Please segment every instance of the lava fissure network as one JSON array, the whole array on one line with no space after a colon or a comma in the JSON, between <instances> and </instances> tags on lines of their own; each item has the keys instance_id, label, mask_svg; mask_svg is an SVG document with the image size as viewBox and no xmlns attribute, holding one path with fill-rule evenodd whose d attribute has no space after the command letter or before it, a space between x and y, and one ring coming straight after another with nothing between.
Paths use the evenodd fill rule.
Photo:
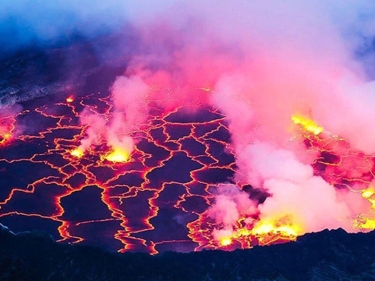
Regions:
<instances>
[{"instance_id":1,"label":"lava fissure network","mask_svg":"<svg viewBox=\"0 0 375 281\"><path fill-rule=\"evenodd\" d=\"M230 144L231 138L225 118L219 111L209 107L186 108L182 106L167 110L150 103L149 117L144 124L130 133L135 142L132 151L112 146L97 132L97 139L83 150L82 145L89 135L97 116L107 125L116 112L111 102L111 97L99 93L76 97L71 96L48 105L37 99L15 114L1 116L0 170L1 176L0 209L0 221L15 231L24 231L37 228L45 230L61 242L91 244L122 252L131 251L143 251L153 254L164 251L189 251L220 248L230 250L293 240L304 232L302 224L298 225L298 213L279 211L278 216L263 218L259 208L273 195L265 189L255 188L245 183L235 182L236 162L235 152ZM315 176L320 177L337 189L345 189L358 194L374 205L374 190L368 187L374 177L374 157L352 150L346 140L326 132L313 121L300 115L291 116L291 122L295 128L295 140L303 142L308 154L315 155L316 159L312 164ZM368 214L362 213L354 220L353 227L360 230L373 229L375 224ZM81 121L91 115L89 124ZM235 208L237 213L232 217L231 208ZM240 188L233 189L233 183Z\"/></svg>"},{"instance_id":2,"label":"lava fissure network","mask_svg":"<svg viewBox=\"0 0 375 281\"><path fill-rule=\"evenodd\" d=\"M193 251L199 243L188 237L194 234L188 225L202 216L213 200L208 186L231 179L234 171L234 157L228 148L229 135L222 114L209 108L197 109L195 114L186 113L183 107L167 112L155 107L145 127L134 133L138 141L132 153L123 157L103 142L91 147L85 153L76 151L89 126L79 123L80 113L84 109L107 120L113 112L108 97L93 94L82 97L69 96L66 100L47 105L42 104L33 109L28 107L14 116L5 116L1 118L2 138L0 154L1 176L0 214L2 222L16 231L24 231L34 227L48 231L59 241L94 244L121 251L146 251L152 253L168 250ZM16 132L16 123L27 128L21 135Z\"/></svg>"},{"instance_id":3,"label":"lava fissure network","mask_svg":"<svg viewBox=\"0 0 375 281\"><path fill-rule=\"evenodd\" d=\"M90 5L66 1L51 1L47 12L45 6L32 3L13 7L15 1L9 1L7 13L0 21L6 51L0 53L0 222L15 232L42 228L59 242L96 245L118 252L146 252L152 254L168 251L188 252L209 249L233 250L294 240L305 233L341 228L348 232L365 232L375 229L375 162L374 59L375 1L281 1L220 1L214 5L208 1L163 1L150 5L136 1L90 1Z\"/></svg>"}]
</instances>

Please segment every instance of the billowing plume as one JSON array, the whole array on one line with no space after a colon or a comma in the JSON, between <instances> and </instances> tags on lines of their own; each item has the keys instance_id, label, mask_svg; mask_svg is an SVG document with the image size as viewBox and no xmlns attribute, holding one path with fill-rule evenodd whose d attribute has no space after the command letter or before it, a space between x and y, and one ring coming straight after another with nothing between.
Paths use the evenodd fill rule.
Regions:
<instances>
[{"instance_id":1,"label":"billowing plume","mask_svg":"<svg viewBox=\"0 0 375 281\"><path fill-rule=\"evenodd\" d=\"M108 160L116 162L122 162L127 160L134 148L134 141L133 137L147 119L148 109L147 97L149 90L149 86L143 82L142 78L136 77L131 77L120 76L116 80L112 88L112 94L113 110L111 120L106 120L101 116L96 113L89 112L86 108L82 113L80 119L81 123L87 126L86 137L81 140L81 145L71 153L76 156L81 156L88 148L104 143L112 149L112 153L106 156Z\"/></svg>"},{"instance_id":2,"label":"billowing plume","mask_svg":"<svg viewBox=\"0 0 375 281\"><path fill-rule=\"evenodd\" d=\"M136 21L144 48L131 64L132 74L141 75L151 84L164 89L180 89L168 94L186 104L195 99L194 95L186 96L186 89L211 88L210 96L198 97L201 103L217 107L226 115L234 149L237 155L235 181L265 190L270 194L264 203L244 211L239 206L238 199L242 191L234 185L225 188L219 186L215 194L215 202L207 213L223 228L214 230L214 236L218 239L233 234L235 225L240 218L258 215L254 224L254 233L263 232L265 222L276 225L287 224L295 235L327 228L342 227L349 231L355 231L353 227L356 217L372 206L358 193L350 193L346 190L339 190L320 176L315 174L311 165L318 156L316 151L308 151L291 116L299 115L314 120L323 128L327 137L339 136L345 138L352 149L368 153L375 153L375 139L370 124L375 123L375 115L372 110L372 88L368 81L369 77L355 53L362 46L360 26L370 26L374 19L369 14L365 22L356 13L368 9L368 3L362 2L352 6L351 11L345 14L338 11L346 5L335 1L324 2L312 1L307 2L291 1L276 3L272 1L254 2L223 2L214 6L209 0L198 3L176 4L165 12L143 22ZM367 28L367 36L374 33Z\"/></svg>"},{"instance_id":3,"label":"billowing plume","mask_svg":"<svg viewBox=\"0 0 375 281\"><path fill-rule=\"evenodd\" d=\"M234 71L224 73L217 81L211 102L227 115L233 142L237 157L236 161L238 168L234 180L266 190L270 195L259 207L259 220L254 224L253 235L287 224L290 235L297 235L326 228L344 228L348 231L354 231L355 220L361 212L372 209L370 205L361 195L337 189L315 173L311 165L317 157L316 152L308 151L299 137L299 133L291 119L295 114L316 120L329 136L338 135L346 139L352 148L367 153L375 153L374 136L369 124L375 121L375 116L370 109L373 105L371 84L366 81L366 76L360 69L359 62L353 59L347 38L342 36L342 32L348 32L348 26L338 28L332 22L329 9L320 6L312 7L305 3L286 7L283 2L281 9L274 10L265 4L258 4L256 8L275 16L275 21L268 21L262 15L250 20L256 28L238 40L244 51L244 63ZM312 8L306 17L301 17L302 6ZM214 206L210 211L211 217L215 209L220 213L221 209ZM258 30L265 30L269 32L259 34ZM319 21L313 19L319 15Z\"/></svg>"},{"instance_id":4,"label":"billowing plume","mask_svg":"<svg viewBox=\"0 0 375 281\"><path fill-rule=\"evenodd\" d=\"M287 222L296 234L328 228L342 227L351 231L356 216L371 207L361 193L338 189L311 168L319 154L307 148L297 127L303 123L293 124L292 116L296 115L313 120L323 128L322 138L344 137L351 149L365 153L375 153L375 134L371 127L375 122L373 74L366 65L373 61L372 40L375 33L374 3L370 1L296 1L205 1L157 1L147 5L142 1L124 1L103 18L113 19L112 15L123 15L117 23L128 22L135 30L139 43L124 74L116 80L112 88L113 114L110 120L94 117L86 111L81 114L81 122L87 125L87 137L82 142L80 149L84 150L103 141L114 150L120 148L130 153L134 145L134 136L139 128L147 122L148 103L151 101L168 108L184 105L211 105L226 115L236 157L237 171L233 180L237 185L220 185L215 193L215 202L206 213L224 227L215 231L216 237L229 235L239 217L254 217L254 231L262 232L262 222ZM270 195L264 203L252 202L240 188L241 184L250 184L255 188L266 190ZM315 135L306 127L307 133Z\"/></svg>"},{"instance_id":5,"label":"billowing plume","mask_svg":"<svg viewBox=\"0 0 375 281\"><path fill-rule=\"evenodd\" d=\"M240 156L249 158L247 170L250 176L247 181L256 186L261 186L268 191L271 195L263 204L259 206L260 216L260 222L264 218L272 218L276 220L286 217L292 217L294 222L301 228L301 232L310 232L319 231L326 228L336 228L340 227L344 228L348 231L352 231L353 227L353 220L356 214L360 211L358 208L353 210L342 199L332 186L318 176L314 176L312 167L298 161L291 150L276 149L268 144L262 143L255 143L246 147L246 151ZM369 207L365 200L362 205ZM358 200L363 200L359 196Z\"/></svg>"}]
</instances>

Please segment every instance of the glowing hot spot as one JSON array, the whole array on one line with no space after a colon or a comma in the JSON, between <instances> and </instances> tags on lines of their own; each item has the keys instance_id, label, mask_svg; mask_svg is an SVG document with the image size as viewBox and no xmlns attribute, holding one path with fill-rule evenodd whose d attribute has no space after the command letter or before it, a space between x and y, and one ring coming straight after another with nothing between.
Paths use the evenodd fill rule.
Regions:
<instances>
[{"instance_id":1,"label":"glowing hot spot","mask_svg":"<svg viewBox=\"0 0 375 281\"><path fill-rule=\"evenodd\" d=\"M311 119L305 117L301 115L293 115L292 118L291 118L294 124L299 125L305 129L305 130L314 134L315 135L317 135L323 132L323 127L319 126L316 122Z\"/></svg>"},{"instance_id":2,"label":"glowing hot spot","mask_svg":"<svg viewBox=\"0 0 375 281\"><path fill-rule=\"evenodd\" d=\"M362 197L366 199L372 204L372 208L375 209L375 190L371 187L369 188L368 188L362 191Z\"/></svg>"},{"instance_id":3,"label":"glowing hot spot","mask_svg":"<svg viewBox=\"0 0 375 281\"><path fill-rule=\"evenodd\" d=\"M296 224L295 224L287 217L274 221L271 220L259 221L257 225L252 229L252 233L257 236L261 236L269 234L274 235L278 234L279 235L293 239L294 239L299 235L303 233L302 228Z\"/></svg>"},{"instance_id":4,"label":"glowing hot spot","mask_svg":"<svg viewBox=\"0 0 375 281\"><path fill-rule=\"evenodd\" d=\"M0 145L7 143L12 139L14 130L15 128L15 119L14 119L11 117L6 117L2 118L0 115Z\"/></svg>"},{"instance_id":5,"label":"glowing hot spot","mask_svg":"<svg viewBox=\"0 0 375 281\"><path fill-rule=\"evenodd\" d=\"M224 237L222 238L221 238L219 242L220 244L220 246L228 246L232 244L232 238L230 237Z\"/></svg>"},{"instance_id":6,"label":"glowing hot spot","mask_svg":"<svg viewBox=\"0 0 375 281\"><path fill-rule=\"evenodd\" d=\"M242 237L251 235L251 231L249 229L243 228L241 228L237 230L236 234L236 238L238 237Z\"/></svg>"},{"instance_id":7,"label":"glowing hot spot","mask_svg":"<svg viewBox=\"0 0 375 281\"><path fill-rule=\"evenodd\" d=\"M129 158L129 153L123 149L115 148L113 151L105 156L104 159L111 162L115 162L119 163L123 162L127 162Z\"/></svg>"},{"instance_id":8,"label":"glowing hot spot","mask_svg":"<svg viewBox=\"0 0 375 281\"><path fill-rule=\"evenodd\" d=\"M80 158L83 156L84 152L82 149L78 148L75 149L70 152L71 155L75 157Z\"/></svg>"},{"instance_id":9,"label":"glowing hot spot","mask_svg":"<svg viewBox=\"0 0 375 281\"><path fill-rule=\"evenodd\" d=\"M68 98L67 96L66 102L70 103L74 101L74 97L73 96L69 96Z\"/></svg>"},{"instance_id":10,"label":"glowing hot spot","mask_svg":"<svg viewBox=\"0 0 375 281\"><path fill-rule=\"evenodd\" d=\"M246 228L237 228L239 229L234 229L234 231L228 235L226 235L218 239L218 241L219 245L223 247L231 245L233 242L234 241L240 242L241 243L243 242L250 246L251 237L250 239L250 237L252 234L251 230L250 230Z\"/></svg>"},{"instance_id":11,"label":"glowing hot spot","mask_svg":"<svg viewBox=\"0 0 375 281\"><path fill-rule=\"evenodd\" d=\"M375 229L375 218L369 218L366 214L362 214L357 217L357 218L354 223L354 228L357 228L365 230L371 230ZM368 188L361 191L361 193L362 197L369 201L371 204L372 209L375 209L375 190L372 186Z\"/></svg>"},{"instance_id":12,"label":"glowing hot spot","mask_svg":"<svg viewBox=\"0 0 375 281\"><path fill-rule=\"evenodd\" d=\"M372 230L375 229L375 219L371 219L367 218L365 221L365 223L361 224L361 228L364 229Z\"/></svg>"},{"instance_id":13,"label":"glowing hot spot","mask_svg":"<svg viewBox=\"0 0 375 281\"><path fill-rule=\"evenodd\" d=\"M8 141L9 139L10 141L11 135L12 134L6 133L2 135L0 135L0 144L2 144Z\"/></svg>"},{"instance_id":14,"label":"glowing hot spot","mask_svg":"<svg viewBox=\"0 0 375 281\"><path fill-rule=\"evenodd\" d=\"M362 215L359 215L355 221L354 224L354 228L357 228L363 230L371 230L375 229L375 219L373 218L367 218Z\"/></svg>"}]
</instances>

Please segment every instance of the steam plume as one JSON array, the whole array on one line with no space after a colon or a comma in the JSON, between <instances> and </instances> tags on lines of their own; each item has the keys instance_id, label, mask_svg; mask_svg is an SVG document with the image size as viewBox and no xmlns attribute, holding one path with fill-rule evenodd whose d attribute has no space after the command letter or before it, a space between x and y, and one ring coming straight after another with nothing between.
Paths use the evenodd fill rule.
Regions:
<instances>
[{"instance_id":1,"label":"steam plume","mask_svg":"<svg viewBox=\"0 0 375 281\"><path fill-rule=\"evenodd\" d=\"M232 138L232 144L236 152L238 169L235 176L237 182L248 183L257 188L266 189L271 195L258 209L260 221L288 217L292 224L300 225L299 233L341 227L353 232L353 221L360 212L371 207L360 195L338 190L319 176L315 175L311 166L316 155L307 152L301 140L295 139L296 132L290 118L295 114L307 116L322 126L327 134L336 134L346 139L352 148L367 153L375 153L374 136L372 130L366 130L375 120L375 115L372 111L372 87L359 59L354 57L354 50L360 47L359 30L353 18L358 16L353 12L346 14L337 12L343 5L333 0L323 4L318 1L301 2L291 1L276 3L269 1L261 2L223 2L214 6L208 1L175 5L165 12L138 24L138 31L146 48L133 62L135 74L137 69L147 70L150 84L156 84L162 88L186 88L207 87L213 90L209 98L200 100L219 108L227 117ZM222 233L215 231L216 236L227 235L240 215L236 194L228 197L228 189L218 188L215 202L208 212L211 217L224 226ZM363 1L351 8L358 13L369 4ZM252 208L241 215L250 216L255 213ZM355 200L357 208L349 206ZM360 110L365 115L357 115Z\"/></svg>"},{"instance_id":2,"label":"steam plume","mask_svg":"<svg viewBox=\"0 0 375 281\"><path fill-rule=\"evenodd\" d=\"M237 170L234 181L238 183L246 183L265 190L272 195L261 205L245 200L241 190L235 185L218 186L215 202L208 212L209 216L223 224L225 235L232 230L234 222L240 216L252 216L257 213L260 220L281 219L280 214L302 227L300 233L328 228L343 227L348 230L352 230L353 219L361 212L371 207L360 194L339 190L314 173L311 165L317 156L307 151L301 139L296 138L296 131L290 117L296 113L311 118L323 127L327 137L337 135L346 139L352 149L365 153L375 153L375 134L372 127L375 123L373 74L367 66L374 58L370 43L375 33L374 1L299 1L295 0L279 1L198 1L155 1L144 11L143 1L109 2L105 6L111 11L102 16L77 6L62 5L67 9L81 12L77 18L103 24L103 19L111 19L109 29L128 23L132 26L140 42L123 77L119 77L113 85L113 118L107 121L84 112L81 119L83 124L88 124L87 137L81 144L82 150L99 142L98 137L104 138L109 146L122 148L131 151L134 142L132 135L147 121L148 103L154 101L167 108L189 104L208 104L219 109L226 115L236 157ZM32 35L41 38L54 38L55 29L49 31L34 24ZM97 24L89 27L86 34L97 34L100 29ZM102 7L96 1L92 11L101 11ZM210 88L210 93L201 93L200 88ZM66 32L70 25L59 24Z\"/></svg>"},{"instance_id":3,"label":"steam plume","mask_svg":"<svg viewBox=\"0 0 375 281\"><path fill-rule=\"evenodd\" d=\"M120 150L128 155L134 150L134 141L131 135L136 132L147 119L148 110L147 99L147 95L149 88L140 77L128 77L121 76L116 79L112 89L112 100L114 105L112 117L108 122L102 117L95 113L91 113L86 110L84 110L80 117L81 123L87 125L86 136L81 142L79 149L82 153L87 150L91 145L100 145L103 141L114 150Z\"/></svg>"}]
</instances>

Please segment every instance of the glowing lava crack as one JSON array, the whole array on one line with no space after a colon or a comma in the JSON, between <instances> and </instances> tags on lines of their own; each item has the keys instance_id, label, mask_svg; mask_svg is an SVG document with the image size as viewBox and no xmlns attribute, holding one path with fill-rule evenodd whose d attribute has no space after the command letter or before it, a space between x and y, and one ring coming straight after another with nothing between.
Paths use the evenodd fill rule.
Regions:
<instances>
[{"instance_id":1,"label":"glowing lava crack","mask_svg":"<svg viewBox=\"0 0 375 281\"><path fill-rule=\"evenodd\" d=\"M108 147L104 140L84 151L78 147L88 127L79 123L79 113L85 108L107 120L112 113L108 95L93 94L82 97L69 96L66 100L44 105L42 100L36 100L24 105L25 109L17 116L0 116L0 221L14 231L23 231L37 228L45 230L60 241L91 244L119 251L142 251L153 253L169 250L184 251L222 248L226 249L247 248L257 244L266 244L293 240L305 231L287 215L268 220L259 220L259 214L241 217L229 233L223 225L219 225L206 213L215 199L215 186L232 180L235 169L235 158L229 143L230 137L223 115L211 108L197 108L194 113L187 114L180 108L167 112L153 105L147 126L136 132L138 140L132 152L116 147ZM351 150L337 154L337 147L347 146L344 140L327 133L313 121L300 115L292 116L292 122L298 127L308 149L317 152L319 156L313 165L316 174L322 177L333 186L355 188L374 206L374 189L369 186L374 177L373 156L367 156ZM360 216L355 227L373 230L375 218ZM33 124L39 124L37 129L29 129L23 134L14 135L17 122L29 128L34 128ZM362 172L358 177L350 170L353 162L361 165ZM247 193L251 196L256 193L255 188L240 185L241 190L252 189ZM212 235L220 231L220 238L217 242ZM259 196L268 197L267 193Z\"/></svg>"},{"instance_id":2,"label":"glowing lava crack","mask_svg":"<svg viewBox=\"0 0 375 281\"><path fill-rule=\"evenodd\" d=\"M224 123L224 117L219 113L210 109L198 109L196 117L181 113L181 108L167 113L155 107L149 126L137 134L142 136L131 155L121 148L109 148L103 142L85 152L78 147L87 127L79 124L79 113L84 107L97 114L110 115L110 105L108 97L97 95L88 95L82 98L70 96L64 101L60 101L48 106L36 100L16 117L26 124L38 123L43 125L35 130L17 136L9 143L7 134L3 134L0 158L1 189L0 196L0 221L15 231L22 231L36 228L45 230L60 241L93 244L119 251L144 251L152 253L168 250L193 251L198 245L188 237L194 231L188 228L188 224L198 219L206 211L213 197L208 191L209 186L227 180L234 174L234 156L225 152L229 135ZM3 117L2 130L10 133L14 130L15 118Z\"/></svg>"}]
</instances>

